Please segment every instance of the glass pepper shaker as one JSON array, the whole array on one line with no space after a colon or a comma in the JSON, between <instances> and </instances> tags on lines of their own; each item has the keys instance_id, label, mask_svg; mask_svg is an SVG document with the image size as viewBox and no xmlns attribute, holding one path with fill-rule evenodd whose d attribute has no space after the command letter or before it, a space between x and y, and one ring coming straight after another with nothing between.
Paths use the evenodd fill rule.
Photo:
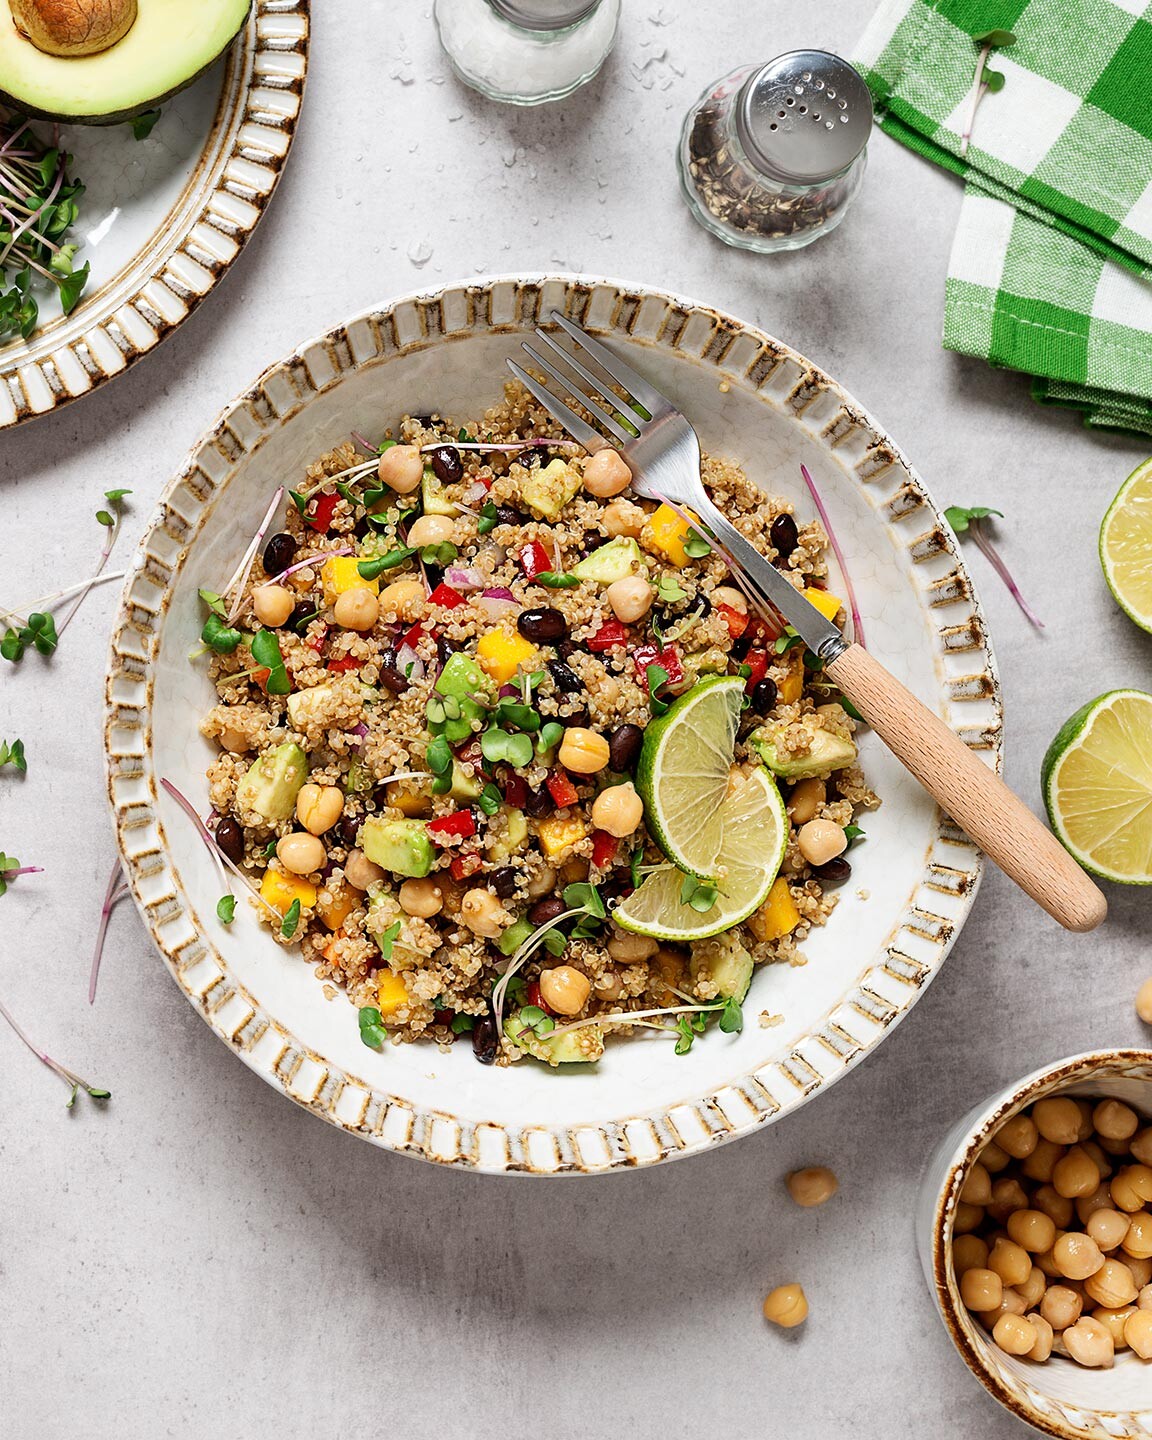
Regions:
<instances>
[{"instance_id":1,"label":"glass pepper shaker","mask_svg":"<svg viewBox=\"0 0 1152 1440\"><path fill-rule=\"evenodd\" d=\"M711 85L687 115L682 129L679 162L682 190L695 219L727 244L764 253L799 248L830 232L842 220L862 181L873 116L871 97L863 79L848 62L826 51L793 51L759 66L742 67Z\"/></svg>"},{"instance_id":2,"label":"glass pepper shaker","mask_svg":"<svg viewBox=\"0 0 1152 1440\"><path fill-rule=\"evenodd\" d=\"M440 40L457 74L465 83L494 100L521 105L531 105L563 98L594 77L614 45L622 0L435 0L434 14Z\"/></svg>"}]
</instances>

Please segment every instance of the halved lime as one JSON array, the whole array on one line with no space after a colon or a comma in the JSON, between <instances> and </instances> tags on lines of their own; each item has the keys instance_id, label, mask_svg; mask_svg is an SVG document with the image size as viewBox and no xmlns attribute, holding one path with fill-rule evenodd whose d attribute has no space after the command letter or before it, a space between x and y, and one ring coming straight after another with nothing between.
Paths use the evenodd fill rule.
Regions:
<instances>
[{"instance_id":1,"label":"halved lime","mask_svg":"<svg viewBox=\"0 0 1152 1440\"><path fill-rule=\"evenodd\" d=\"M726 794L745 682L737 675L704 678L646 727L635 783L644 803L646 824L650 834L668 858L683 869L705 877L713 874L723 839L720 808Z\"/></svg>"},{"instance_id":2,"label":"halved lime","mask_svg":"<svg viewBox=\"0 0 1152 1440\"><path fill-rule=\"evenodd\" d=\"M1104 879L1131 884L1152 884L1152 695L1136 690L1117 690L1106 693L1086 704L1063 725L1046 752L1042 767L1042 786L1050 822L1059 839L1085 869Z\"/></svg>"},{"instance_id":3,"label":"halved lime","mask_svg":"<svg viewBox=\"0 0 1152 1440\"><path fill-rule=\"evenodd\" d=\"M624 929L655 938L686 942L718 934L745 919L764 902L783 861L788 835L788 821L782 797L768 770L758 767L751 775L739 778L717 808L722 848L710 875L720 890L713 908L701 913L680 899L685 874L671 865L647 876L636 890L613 911L614 920Z\"/></svg>"},{"instance_id":4,"label":"halved lime","mask_svg":"<svg viewBox=\"0 0 1152 1440\"><path fill-rule=\"evenodd\" d=\"M1152 460L1148 460L1132 473L1124 483L1104 516L1099 536L1099 555L1106 580L1117 602L1135 623L1145 630L1152 632Z\"/></svg>"}]
</instances>

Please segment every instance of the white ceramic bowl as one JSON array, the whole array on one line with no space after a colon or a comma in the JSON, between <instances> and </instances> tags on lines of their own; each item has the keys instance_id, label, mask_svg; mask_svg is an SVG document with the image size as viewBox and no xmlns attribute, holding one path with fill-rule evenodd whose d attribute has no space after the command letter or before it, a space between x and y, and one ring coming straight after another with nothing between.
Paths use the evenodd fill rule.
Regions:
<instances>
[{"instance_id":1,"label":"white ceramic bowl","mask_svg":"<svg viewBox=\"0 0 1152 1440\"><path fill-rule=\"evenodd\" d=\"M916 1248L946 1328L965 1362L994 1397L1024 1421L1061 1440L1111 1440L1152 1435L1152 1366L1127 1351L1118 1352L1113 1370L1086 1369L1058 1355L1041 1364L1001 1352L963 1306L951 1264L952 1228L956 1204L969 1168L991 1135L1008 1119L1037 1100L1058 1091L1078 1096L1111 1096L1123 1101L1152 1121L1152 1050L1100 1050L1068 1058L1036 1071L987 1099L954 1125L935 1152L922 1181L916 1211Z\"/></svg>"},{"instance_id":2,"label":"white ceramic bowl","mask_svg":"<svg viewBox=\"0 0 1152 1440\"><path fill-rule=\"evenodd\" d=\"M829 378L775 339L700 305L639 287L564 276L470 282L366 312L271 367L212 427L170 484L134 564L113 638L107 693L109 790L127 875L146 923L188 999L249 1065L313 1113L379 1144L439 1161L488 1170L556 1174L644 1164L695 1152L772 1122L837 1079L884 1038L935 974L972 905L981 857L871 735L863 740L863 763L885 803L865 824L869 839L852 850L853 876L829 925L806 942L807 966L758 972L740 1037L710 1035L682 1059L657 1040L612 1044L600 1065L573 1075L526 1063L510 1069L480 1067L463 1044L447 1056L425 1045L366 1050L345 1000L326 1001L310 969L278 948L242 907L229 931L214 919L220 883L186 820L156 788L165 775L207 812L204 769L212 753L196 722L214 698L202 665L188 663L202 621L195 588L217 585L231 572L278 482L295 485L306 462L358 429L377 437L406 411L474 417L500 396L506 358L550 309L558 307L607 337L692 417L707 448L735 458L770 489L794 497L803 516L812 513L797 467L808 463L838 529L866 621L866 644L994 766L1000 759L1000 698L984 626L953 535L899 450ZM762 1010L784 1018L770 1029L757 1022Z\"/></svg>"}]
</instances>

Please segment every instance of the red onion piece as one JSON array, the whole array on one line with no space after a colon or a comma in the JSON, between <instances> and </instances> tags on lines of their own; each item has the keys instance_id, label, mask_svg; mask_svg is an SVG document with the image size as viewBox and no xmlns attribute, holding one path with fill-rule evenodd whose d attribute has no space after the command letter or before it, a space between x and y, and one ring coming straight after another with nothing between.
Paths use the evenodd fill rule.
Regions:
<instances>
[{"instance_id":1,"label":"red onion piece","mask_svg":"<svg viewBox=\"0 0 1152 1440\"><path fill-rule=\"evenodd\" d=\"M444 576L445 582L451 587L461 592L474 591L483 589L485 582L484 578L476 567L464 567L451 565L446 568Z\"/></svg>"}]
</instances>

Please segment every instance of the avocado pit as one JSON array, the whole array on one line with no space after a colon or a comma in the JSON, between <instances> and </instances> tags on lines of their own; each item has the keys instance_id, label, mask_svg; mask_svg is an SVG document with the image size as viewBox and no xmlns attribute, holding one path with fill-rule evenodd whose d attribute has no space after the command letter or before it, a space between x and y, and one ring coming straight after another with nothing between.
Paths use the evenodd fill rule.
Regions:
<instances>
[{"instance_id":1,"label":"avocado pit","mask_svg":"<svg viewBox=\"0 0 1152 1440\"><path fill-rule=\"evenodd\" d=\"M137 0L9 0L9 6L17 29L39 50L46 54L64 58L83 57L101 53L119 42L131 29L137 18Z\"/></svg>"}]
</instances>

